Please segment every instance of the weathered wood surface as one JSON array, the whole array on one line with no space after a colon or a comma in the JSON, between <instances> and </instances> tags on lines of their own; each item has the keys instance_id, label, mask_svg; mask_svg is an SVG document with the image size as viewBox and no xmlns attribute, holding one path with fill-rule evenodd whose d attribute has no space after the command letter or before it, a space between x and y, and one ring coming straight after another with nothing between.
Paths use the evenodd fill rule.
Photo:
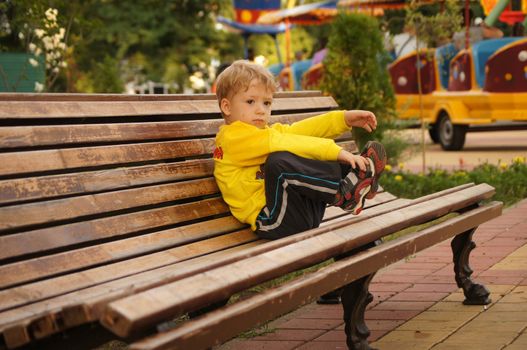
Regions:
<instances>
[{"instance_id":1,"label":"weathered wood surface","mask_svg":"<svg viewBox=\"0 0 527 350\"><path fill-rule=\"evenodd\" d=\"M50 101L90 101L94 102L105 101L174 101L184 100L186 101L199 100L212 100L216 101L216 96L210 93L204 94L132 94L134 95L103 93L105 94L93 93L86 94L82 93L0 93L0 101L41 101L45 102ZM274 95L275 98L310 97L321 97L321 91L312 90L311 91L277 92ZM333 100L332 105L336 104Z\"/></svg>"},{"instance_id":2,"label":"weathered wood surface","mask_svg":"<svg viewBox=\"0 0 527 350\"><path fill-rule=\"evenodd\" d=\"M422 223L490 197L494 194L494 188L484 184L449 194L436 201L423 203L405 208L378 216L375 221L365 221L321 234L247 259L144 292L113 302L108 307L102 320L103 324L114 333L125 337L136 331L153 326L157 323L196 309L201 305L208 304L222 300L227 296L284 274L321 262L328 258L344 253L361 245L406 227ZM367 242L356 237L367 237Z\"/></svg>"},{"instance_id":3,"label":"weathered wood surface","mask_svg":"<svg viewBox=\"0 0 527 350\"><path fill-rule=\"evenodd\" d=\"M137 141L150 141L183 138L188 137L211 137L215 135L223 123L223 119L213 119L215 120L152 122L118 123L120 122L111 123L56 125L36 125L30 126L0 127L0 142L1 148L34 147L42 146L107 143L113 142L117 143ZM303 119L320 114L320 112L310 112L291 115L280 115L271 117L271 123L285 123L290 124Z\"/></svg>"},{"instance_id":4,"label":"weathered wood surface","mask_svg":"<svg viewBox=\"0 0 527 350\"><path fill-rule=\"evenodd\" d=\"M213 161L209 159L199 159L179 162L162 163L151 165L120 167L108 169L67 174L29 177L0 181L0 204L11 204L19 202L26 202L37 199L49 199L80 194L93 193L139 186L172 182L211 176L213 171Z\"/></svg>"},{"instance_id":5,"label":"weathered wood surface","mask_svg":"<svg viewBox=\"0 0 527 350\"><path fill-rule=\"evenodd\" d=\"M359 253L350 257L338 261L315 272L310 273L282 286L260 293L235 304L224 307L212 312L206 317L190 321L177 328L150 337L131 344L130 349L137 350L190 349L203 349L218 345L244 331L250 328L261 324L263 320L273 319L281 315L286 311L292 311L300 305L304 305L314 300L316 295L321 295L347 284L359 278L375 272L382 268L400 260L402 256L408 256L434 245L437 241L441 241L465 231L490 219L499 216L501 212L501 203L494 202L483 207L450 219L432 227L397 239ZM224 326L225 322L229 322L229 327Z\"/></svg>"},{"instance_id":6,"label":"weathered wood surface","mask_svg":"<svg viewBox=\"0 0 527 350\"><path fill-rule=\"evenodd\" d=\"M186 252L195 250L194 243L176 248L164 250L160 252L143 257L99 267L84 271L80 274L70 274L9 289L0 292L0 310L7 309L17 306L24 302L36 302L63 293L83 288L92 284L100 284L113 279L148 270L148 274L143 277L136 275L133 284L135 289L139 284L141 280L145 278L151 280L156 274L153 269L178 262L178 250ZM287 242L273 242L260 247L256 248L234 255L226 256L222 259L215 258L214 260L207 259L207 265L201 265L197 262L192 263L193 274L199 271L205 271L214 267L235 261L287 244ZM380 194L376 206L364 211L364 216L354 218L359 221L390 211L403 205L408 205L405 200L393 201L393 196ZM234 232L233 235L244 237L250 240L255 240L256 236L246 229L238 232ZM106 291L100 294L104 296L110 287L101 286ZM86 299L77 297L73 298L76 305L79 299ZM46 307L51 306L50 301L45 302ZM178 266L179 273L185 270ZM303 238L292 237L292 241ZM111 290L116 290L116 286L111 286ZM200 243L199 248L207 245ZM198 254L204 254L201 249ZM385 201L382 201L381 197L385 197ZM50 309L57 309L56 305ZM129 284L125 288L130 288Z\"/></svg>"},{"instance_id":7,"label":"weathered wood surface","mask_svg":"<svg viewBox=\"0 0 527 350\"><path fill-rule=\"evenodd\" d=\"M219 114L220 110L216 100L206 99L204 100L144 101L98 101L96 105L91 101L10 101L3 103L0 107L0 119L8 120L26 118L78 118L144 116L204 115ZM315 109L320 110L323 105L327 108L337 108L336 104L331 97L321 96L309 96L311 97L278 98L273 101L273 113L279 113L291 110L304 110Z\"/></svg>"}]
</instances>

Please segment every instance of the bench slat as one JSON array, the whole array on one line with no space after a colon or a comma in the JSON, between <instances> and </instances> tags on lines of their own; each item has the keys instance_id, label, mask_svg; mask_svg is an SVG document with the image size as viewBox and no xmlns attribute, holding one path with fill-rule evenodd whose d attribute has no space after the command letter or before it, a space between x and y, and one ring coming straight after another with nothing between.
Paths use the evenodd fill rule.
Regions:
<instances>
[{"instance_id":1,"label":"bench slat","mask_svg":"<svg viewBox=\"0 0 527 350\"><path fill-rule=\"evenodd\" d=\"M34 126L0 127L0 144L5 148L58 145L83 144L109 142L115 142L138 141L172 139L187 137L206 136L210 137L215 135L223 121L219 120L186 121L164 122L112 124L62 125Z\"/></svg>"},{"instance_id":2,"label":"bench slat","mask_svg":"<svg viewBox=\"0 0 527 350\"><path fill-rule=\"evenodd\" d=\"M93 171L89 171L67 174L30 177L5 180L0 180L0 204L9 204L28 201L34 199L49 199L57 197L119 189L123 188L157 183L177 181L199 177L212 176L213 168L213 159L198 159L172 163L165 163L150 165L123 167ZM356 151L356 146L354 142L345 140L337 143L349 151Z\"/></svg>"},{"instance_id":3,"label":"bench slat","mask_svg":"<svg viewBox=\"0 0 527 350\"><path fill-rule=\"evenodd\" d=\"M210 220L203 222L147 234L139 236L73 250L0 266L0 288L8 287L16 284L25 283L41 278L102 264L116 261L184 244L239 229L244 226L232 216Z\"/></svg>"},{"instance_id":4,"label":"bench slat","mask_svg":"<svg viewBox=\"0 0 527 350\"><path fill-rule=\"evenodd\" d=\"M0 181L0 204L10 204L28 201L34 199L48 199L59 197L105 191L158 183L186 180L201 177L212 176L214 164L212 159L201 159L170 163L164 163L152 165L91 171L69 174L33 177Z\"/></svg>"},{"instance_id":5,"label":"bench slat","mask_svg":"<svg viewBox=\"0 0 527 350\"><path fill-rule=\"evenodd\" d=\"M171 140L186 137L214 137L223 122L222 118L213 120L185 121L137 123L89 124L20 126L0 127L0 148L5 149L20 147L28 147L58 145L88 144L97 143L142 141L149 140ZM270 119L272 124L277 122L290 124L303 119L320 114L320 112L311 112L297 114L274 116Z\"/></svg>"},{"instance_id":6,"label":"bench slat","mask_svg":"<svg viewBox=\"0 0 527 350\"><path fill-rule=\"evenodd\" d=\"M0 96L0 101L90 101L94 102L103 101L165 101L190 100L217 100L216 95L212 93L196 94L122 94L100 93L2 93ZM322 91L316 90L302 91L284 91L274 93L274 98L312 97L323 96Z\"/></svg>"},{"instance_id":7,"label":"bench slat","mask_svg":"<svg viewBox=\"0 0 527 350\"><path fill-rule=\"evenodd\" d=\"M219 301L223 295L235 293L251 286L290 272L322 261L332 256L346 252L366 242L357 239L357 235L370 238L378 238L412 225L420 224L455 210L490 197L495 192L492 187L482 184L447 195L442 200L401 209L396 212L384 214L377 218L378 225L374 227L370 221L357 223L350 227L330 231L314 237L238 262L125 298L109 304L102 321L103 325L119 336L129 336L131 332L140 330L172 317L176 317L198 306Z\"/></svg>"},{"instance_id":8,"label":"bench slat","mask_svg":"<svg viewBox=\"0 0 527 350\"><path fill-rule=\"evenodd\" d=\"M132 163L188 157L213 153L214 139L199 139L187 141L172 141L122 145L59 149L22 152L0 153L0 163L12 165L0 168L0 175L13 175L23 173L29 173L110 165Z\"/></svg>"},{"instance_id":9,"label":"bench slat","mask_svg":"<svg viewBox=\"0 0 527 350\"><path fill-rule=\"evenodd\" d=\"M219 116L220 110L216 100L187 100L165 101L99 101L95 104L91 101L31 101L10 101L2 104L0 108L0 119L41 118L81 118L104 117L148 116L165 115L171 116L186 115L200 115L215 114ZM314 96L310 97L278 98L273 101L273 109L274 113L292 110L302 110L326 108L330 109L338 107L333 98L326 96Z\"/></svg>"},{"instance_id":10,"label":"bench slat","mask_svg":"<svg viewBox=\"0 0 527 350\"><path fill-rule=\"evenodd\" d=\"M3 236L0 236L0 260L62 248L78 245L83 243L124 236L141 231L151 230L161 227L173 225L214 215L229 214L229 208L220 197L201 201L120 215L107 218L89 220L76 223Z\"/></svg>"},{"instance_id":11,"label":"bench slat","mask_svg":"<svg viewBox=\"0 0 527 350\"><path fill-rule=\"evenodd\" d=\"M218 190L215 180L210 178L203 179L129 189L120 191L108 192L56 200L11 206L3 208L0 212L0 230L19 228L29 225L43 224L72 219L79 219L83 217L98 214L105 214L113 211L157 204L196 197L217 194Z\"/></svg>"},{"instance_id":12,"label":"bench slat","mask_svg":"<svg viewBox=\"0 0 527 350\"><path fill-rule=\"evenodd\" d=\"M253 243L258 239L250 229L242 229L227 234L206 239L127 260L120 261L101 266L90 268L79 273L72 273L26 284L0 291L0 330L5 329L7 323L17 321L17 316L24 305L40 314L47 312L57 312L59 308L72 306L87 303L90 298L105 300L112 294L129 295L142 286L149 286L162 284L165 278L180 278L187 275L191 271L200 270L200 266L209 266L216 263L212 259L219 256L225 256L233 247Z\"/></svg>"},{"instance_id":13,"label":"bench slat","mask_svg":"<svg viewBox=\"0 0 527 350\"><path fill-rule=\"evenodd\" d=\"M378 270L407 256L431 246L436 242L444 240L500 215L502 204L494 202L484 207L473 210L429 228L367 250L346 258L287 284L258 294L235 304L224 307L210 313L206 316L186 323L181 326L131 344L130 349L137 350L183 349L204 349L223 342L250 328L261 323L262 319L273 319L286 312L294 310L299 305L307 304L315 297L333 290ZM224 327L227 320L230 327Z\"/></svg>"}]
</instances>

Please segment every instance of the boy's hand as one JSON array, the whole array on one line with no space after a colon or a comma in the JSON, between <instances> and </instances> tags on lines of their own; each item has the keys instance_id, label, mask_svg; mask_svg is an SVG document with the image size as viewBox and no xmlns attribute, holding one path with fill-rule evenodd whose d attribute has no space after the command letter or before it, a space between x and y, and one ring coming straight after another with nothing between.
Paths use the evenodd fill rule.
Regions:
<instances>
[{"instance_id":1,"label":"boy's hand","mask_svg":"<svg viewBox=\"0 0 527 350\"><path fill-rule=\"evenodd\" d=\"M366 167L367 163L367 159L359 155L355 155L343 149L339 152L337 160L342 163L346 163L351 165L351 167L355 169L358 166L360 170L365 171L368 169Z\"/></svg>"},{"instance_id":2,"label":"boy's hand","mask_svg":"<svg viewBox=\"0 0 527 350\"><path fill-rule=\"evenodd\" d=\"M359 127L364 129L369 132L371 132L377 128L377 122L376 117L373 113L369 111L359 110L351 110L345 111L344 118L345 116L345 121L348 127Z\"/></svg>"}]
</instances>

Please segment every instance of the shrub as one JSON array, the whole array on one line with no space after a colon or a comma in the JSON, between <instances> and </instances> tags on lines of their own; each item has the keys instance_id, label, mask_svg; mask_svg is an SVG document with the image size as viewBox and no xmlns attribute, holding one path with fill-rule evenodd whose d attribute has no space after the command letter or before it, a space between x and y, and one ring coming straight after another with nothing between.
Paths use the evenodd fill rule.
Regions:
<instances>
[{"instance_id":1,"label":"shrub","mask_svg":"<svg viewBox=\"0 0 527 350\"><path fill-rule=\"evenodd\" d=\"M473 182L477 184L482 183L487 183L496 189L496 193L491 200L503 201L505 206L509 206L527 197L527 165L523 157L517 157L509 164L503 162L497 165L486 163L478 166L471 171L458 170L450 172L440 169L430 169L426 175L420 174L416 174L406 171L391 171L389 166L379 181L385 190L399 197L411 198L415 198L455 186L467 183Z\"/></svg>"},{"instance_id":2,"label":"shrub","mask_svg":"<svg viewBox=\"0 0 527 350\"><path fill-rule=\"evenodd\" d=\"M353 130L354 137L360 148L368 140L373 138L385 144L390 159L398 158L404 149L404 140L392 140L393 135L389 137L384 135L386 131L396 129L395 121L395 95L388 75L387 66L390 59L384 48L382 34L379 28L379 24L375 18L367 15L340 13L333 22L328 44L328 53L324 61L324 76L321 86L322 90L332 95L340 106L344 109L358 109L369 110L375 113L378 119L378 126L376 132L369 134L358 128Z\"/></svg>"}]
</instances>

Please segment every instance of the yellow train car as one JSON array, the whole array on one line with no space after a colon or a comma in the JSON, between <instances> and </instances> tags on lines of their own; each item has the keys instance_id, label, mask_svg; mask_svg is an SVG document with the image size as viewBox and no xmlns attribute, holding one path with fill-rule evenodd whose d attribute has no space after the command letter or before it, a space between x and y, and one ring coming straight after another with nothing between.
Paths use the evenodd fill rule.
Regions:
<instances>
[{"instance_id":1,"label":"yellow train car","mask_svg":"<svg viewBox=\"0 0 527 350\"><path fill-rule=\"evenodd\" d=\"M504 38L483 41L474 45L467 50L462 50L456 53L452 46L419 51L419 60L416 52L399 58L390 65L389 71L396 94L398 115L402 119L420 119L422 109L422 117L429 125L429 132L433 142L439 142L444 150L458 150L463 148L466 133L472 126L489 126L488 130L506 128L497 126L501 122L527 122L527 39L517 38ZM421 84L417 83L418 68Z\"/></svg>"}]
</instances>

